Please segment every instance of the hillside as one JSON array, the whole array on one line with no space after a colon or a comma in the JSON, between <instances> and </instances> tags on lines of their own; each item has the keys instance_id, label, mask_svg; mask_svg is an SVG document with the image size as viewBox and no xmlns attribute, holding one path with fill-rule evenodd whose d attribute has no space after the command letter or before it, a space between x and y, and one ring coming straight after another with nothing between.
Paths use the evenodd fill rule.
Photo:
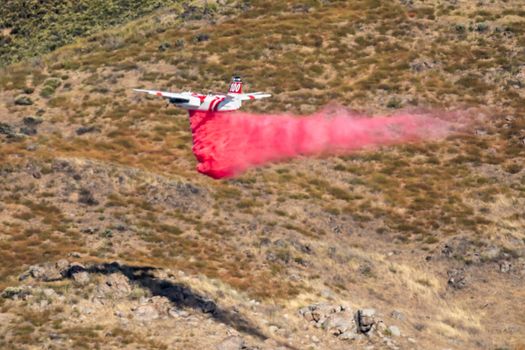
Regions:
<instances>
[{"instance_id":1,"label":"hillside","mask_svg":"<svg viewBox=\"0 0 525 350\"><path fill-rule=\"evenodd\" d=\"M460 1L253 1L174 5L154 10L159 2L148 1L140 8L115 0L113 9L128 14L114 23L102 14L111 14L106 1L83 14L94 21L78 34L60 30L56 47L35 35L35 42L13 36L16 45L2 46L1 62L23 61L3 67L0 77L0 289L0 348L236 349L310 349L386 348L395 349L523 349L525 336L525 211L525 14L521 0ZM361 151L347 156L296 159L251 170L236 179L216 181L196 173L187 115L160 100L134 94L132 88L225 92L232 73L242 74L249 91L270 91L274 97L242 107L249 111L311 113L336 103L372 115L415 110L467 120L472 127L442 141L401 145ZM44 35L49 24L43 19L41 28L24 19L16 21ZM86 23L70 14L60 17L58 23ZM48 9L69 13L69 1ZM27 59L35 46L39 54L55 49L37 59Z\"/></svg>"},{"instance_id":2,"label":"hillside","mask_svg":"<svg viewBox=\"0 0 525 350\"><path fill-rule=\"evenodd\" d=\"M166 12L180 13L187 2L181 1L167 1L151 0L138 2L126 0L104 1L45 1L29 0L25 1L13 0L7 0L0 8L0 65L21 60L25 58L34 58L70 43L77 37L90 35L141 17L161 8Z\"/></svg>"}]
</instances>

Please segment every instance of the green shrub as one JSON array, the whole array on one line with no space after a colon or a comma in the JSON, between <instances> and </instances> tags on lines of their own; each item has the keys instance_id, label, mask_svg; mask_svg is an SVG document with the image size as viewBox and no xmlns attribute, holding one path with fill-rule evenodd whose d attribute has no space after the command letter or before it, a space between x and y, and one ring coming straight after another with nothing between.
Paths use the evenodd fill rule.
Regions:
<instances>
[{"instance_id":1,"label":"green shrub","mask_svg":"<svg viewBox=\"0 0 525 350\"><path fill-rule=\"evenodd\" d=\"M46 80L42 89L39 95L45 98L49 98L52 94L53 95L56 90L61 84L61 79L51 78Z\"/></svg>"}]
</instances>

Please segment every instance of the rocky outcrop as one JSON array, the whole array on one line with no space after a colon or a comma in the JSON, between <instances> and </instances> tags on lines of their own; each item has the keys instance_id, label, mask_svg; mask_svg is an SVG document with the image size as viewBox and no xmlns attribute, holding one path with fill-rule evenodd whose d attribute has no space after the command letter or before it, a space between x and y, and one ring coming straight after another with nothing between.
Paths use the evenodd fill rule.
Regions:
<instances>
[{"instance_id":1,"label":"rocky outcrop","mask_svg":"<svg viewBox=\"0 0 525 350\"><path fill-rule=\"evenodd\" d=\"M377 338L383 342L388 348L397 349L398 347L390 337L397 337L401 336L401 332L399 328L393 325L389 327L377 316L375 309L367 308L354 311L349 307L343 305L324 303L310 305L299 310L299 314L307 321L315 327L322 329L331 334L341 341L354 341Z\"/></svg>"},{"instance_id":2,"label":"rocky outcrop","mask_svg":"<svg viewBox=\"0 0 525 350\"><path fill-rule=\"evenodd\" d=\"M62 259L55 262L48 262L31 266L20 277L21 286L4 288L0 293L1 303L9 303L9 308L28 308L58 322L65 322L72 327L79 324L95 324L100 327L107 322L126 329L151 329L151 325L159 324L163 327L182 327L193 333L198 327L213 328L218 332L210 343L210 349L262 349L248 346L249 342L240 336L239 332L246 332L264 341L265 337L249 320L243 318L239 311L222 308L208 297L192 290L188 285L176 282L174 275L168 271L151 267L138 267L114 263L89 264L85 265ZM53 331L53 337L49 336L50 342L60 342L66 338L58 331ZM78 253L72 253L67 257L79 257ZM271 349L265 346L264 350Z\"/></svg>"},{"instance_id":3,"label":"rocky outcrop","mask_svg":"<svg viewBox=\"0 0 525 350\"><path fill-rule=\"evenodd\" d=\"M149 322L161 318L165 318L169 316L169 312L171 308L171 304L169 300L164 297L157 296L150 298L145 298L141 300L140 305L132 309L133 313L133 317L137 320L144 322Z\"/></svg>"},{"instance_id":4,"label":"rocky outcrop","mask_svg":"<svg viewBox=\"0 0 525 350\"><path fill-rule=\"evenodd\" d=\"M103 276L101 281L98 284L96 290L96 295L101 298L116 297L123 297L128 295L132 291L132 287L129 282L129 279L120 273L113 273L108 275Z\"/></svg>"},{"instance_id":5,"label":"rocky outcrop","mask_svg":"<svg viewBox=\"0 0 525 350\"><path fill-rule=\"evenodd\" d=\"M31 291L25 288L19 287L9 287L5 289L0 294L1 299L2 298L7 299L26 299L24 298L31 294Z\"/></svg>"},{"instance_id":6,"label":"rocky outcrop","mask_svg":"<svg viewBox=\"0 0 525 350\"><path fill-rule=\"evenodd\" d=\"M31 266L26 272L19 276L19 280L24 280L31 277L38 281L42 281L46 282L57 281L63 279L67 274L67 272L71 265L67 260L63 259L53 263L47 263L35 265Z\"/></svg>"}]
</instances>

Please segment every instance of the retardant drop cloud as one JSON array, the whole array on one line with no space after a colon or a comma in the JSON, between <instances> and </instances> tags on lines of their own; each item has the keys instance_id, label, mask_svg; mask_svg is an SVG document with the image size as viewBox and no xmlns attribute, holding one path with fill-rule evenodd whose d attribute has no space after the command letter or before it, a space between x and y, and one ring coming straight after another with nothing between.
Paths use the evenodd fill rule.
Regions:
<instances>
[{"instance_id":1,"label":"retardant drop cloud","mask_svg":"<svg viewBox=\"0 0 525 350\"><path fill-rule=\"evenodd\" d=\"M197 170L216 179L234 177L252 167L300 156L341 155L365 148L437 139L447 136L451 130L449 122L423 114L405 113L388 116L379 116L371 117L355 113L340 107L331 107L309 116L297 116L289 114L255 114L243 112L221 113L195 112L190 119L193 136L193 151L198 161Z\"/></svg>"}]
</instances>

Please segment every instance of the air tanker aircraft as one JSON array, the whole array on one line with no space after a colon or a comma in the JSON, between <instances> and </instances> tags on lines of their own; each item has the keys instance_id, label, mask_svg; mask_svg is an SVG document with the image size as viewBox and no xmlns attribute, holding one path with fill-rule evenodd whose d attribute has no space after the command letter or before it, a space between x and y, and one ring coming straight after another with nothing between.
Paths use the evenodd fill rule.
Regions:
<instances>
[{"instance_id":1,"label":"air tanker aircraft","mask_svg":"<svg viewBox=\"0 0 525 350\"><path fill-rule=\"evenodd\" d=\"M196 111L205 112L223 112L236 110L240 108L243 101L266 98L271 96L271 94L258 92L252 93L242 93L242 87L243 83L240 77L234 76L230 84L228 93L226 95L222 94L209 94L205 95L191 92L185 92L175 93L152 90L133 89L135 91L166 98L170 103L188 110L191 117Z\"/></svg>"}]
</instances>

